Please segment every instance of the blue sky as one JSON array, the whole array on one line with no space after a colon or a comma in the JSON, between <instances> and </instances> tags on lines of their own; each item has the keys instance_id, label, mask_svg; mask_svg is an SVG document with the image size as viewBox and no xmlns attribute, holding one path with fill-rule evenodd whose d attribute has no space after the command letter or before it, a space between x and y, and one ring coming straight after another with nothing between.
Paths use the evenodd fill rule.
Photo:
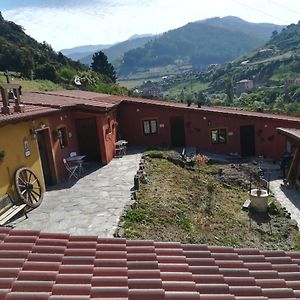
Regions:
<instances>
[{"instance_id":1,"label":"blue sky","mask_svg":"<svg viewBox=\"0 0 300 300\"><path fill-rule=\"evenodd\" d=\"M1 10L16 9L16 8L25 7L60 7L65 5L82 4L83 2L84 1L68 0L52 0L48 1L38 0L2 0L1 3Z\"/></svg>"},{"instance_id":2,"label":"blue sky","mask_svg":"<svg viewBox=\"0 0 300 300\"><path fill-rule=\"evenodd\" d=\"M186 23L217 16L225 16L229 15L238 16L248 21L255 22L269 22L279 24L287 24L299 22L300 16L300 0L253 0L249 1L241 0L124 0L6 0L1 0L0 9L5 18L24 27L27 34L41 42L46 41L52 45L54 49L58 50L86 44L110 44L124 40L135 34L151 33L156 34L185 25Z\"/></svg>"}]
</instances>

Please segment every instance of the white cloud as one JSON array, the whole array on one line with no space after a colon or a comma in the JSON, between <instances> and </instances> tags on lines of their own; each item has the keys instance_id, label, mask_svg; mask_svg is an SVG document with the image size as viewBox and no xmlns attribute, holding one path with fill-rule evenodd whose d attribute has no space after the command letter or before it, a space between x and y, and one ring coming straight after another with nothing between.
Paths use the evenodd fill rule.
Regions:
<instances>
[{"instance_id":1,"label":"white cloud","mask_svg":"<svg viewBox=\"0 0 300 300\"><path fill-rule=\"evenodd\" d=\"M234 15L255 22L272 22L280 24L288 24L292 22L297 22L300 14L300 0L286 0L284 4L278 0L254 0L246 2L242 0L212 0L208 1L200 0L113 0L94 0L87 3L81 2L81 5L54 7L29 7L20 9L3 11L4 17L23 26L28 34L40 41L46 40L57 50L78 45L89 44L108 44L124 40L133 34L154 33L160 33L183 25L189 22L216 16Z\"/></svg>"}]
</instances>

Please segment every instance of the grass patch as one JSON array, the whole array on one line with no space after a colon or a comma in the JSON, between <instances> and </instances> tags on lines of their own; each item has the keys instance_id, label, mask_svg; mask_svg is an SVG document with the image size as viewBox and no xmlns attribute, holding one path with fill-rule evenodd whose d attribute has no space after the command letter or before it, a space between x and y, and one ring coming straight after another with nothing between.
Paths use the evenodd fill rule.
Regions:
<instances>
[{"instance_id":1,"label":"grass patch","mask_svg":"<svg viewBox=\"0 0 300 300\"><path fill-rule=\"evenodd\" d=\"M52 81L46 80L22 80L16 77L15 76L11 82L11 83L16 84L18 84L22 86L22 90L23 92L42 91L53 91L65 89L61 85L53 83ZM6 83L6 78L2 75L0 75L0 83Z\"/></svg>"},{"instance_id":2,"label":"grass patch","mask_svg":"<svg viewBox=\"0 0 300 300\"><path fill-rule=\"evenodd\" d=\"M144 155L148 157L155 158L164 158L165 156L163 152L158 150L148 150L144 152Z\"/></svg>"},{"instance_id":3,"label":"grass patch","mask_svg":"<svg viewBox=\"0 0 300 300\"><path fill-rule=\"evenodd\" d=\"M203 165L193 171L180 167L165 159L161 158L161 151L147 151L155 155L145 157L145 170L149 183L141 185L141 188L137 195L137 205L135 209L129 212L125 218L124 236L129 239L150 239L160 241L178 241L186 243L205 243L213 245L225 245L237 247L253 247L267 249L300 249L300 239L298 230L292 226L290 220L285 217L277 203L279 211L269 216L252 216L241 209L243 204L248 197L248 193L237 186L225 187L218 177L217 172L221 165Z\"/></svg>"}]
</instances>

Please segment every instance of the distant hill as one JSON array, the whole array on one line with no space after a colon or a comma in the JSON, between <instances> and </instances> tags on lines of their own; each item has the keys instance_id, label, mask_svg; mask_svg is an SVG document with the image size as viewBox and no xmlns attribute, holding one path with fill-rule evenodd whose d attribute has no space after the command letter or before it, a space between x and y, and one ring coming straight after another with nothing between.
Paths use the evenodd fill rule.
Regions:
<instances>
[{"instance_id":1,"label":"distant hill","mask_svg":"<svg viewBox=\"0 0 300 300\"><path fill-rule=\"evenodd\" d=\"M151 34L136 34L131 36L127 39L130 40L141 38L152 37L155 35Z\"/></svg>"},{"instance_id":2,"label":"distant hill","mask_svg":"<svg viewBox=\"0 0 300 300\"><path fill-rule=\"evenodd\" d=\"M295 77L300 77L300 22L297 24L291 24L278 33L277 31L273 32L271 39L262 46L234 61L226 75L215 76L215 83L211 86L215 88L224 76L231 76L235 82L244 79L253 79L257 85L263 85L275 83L275 82L284 84L287 79ZM219 70L219 74L223 73Z\"/></svg>"},{"instance_id":3,"label":"distant hill","mask_svg":"<svg viewBox=\"0 0 300 300\"><path fill-rule=\"evenodd\" d=\"M145 35L147 36L135 38L131 37L130 39L120 43L118 43L106 49L103 49L103 51L107 56L109 61L113 62L115 60L123 57L124 53L130 50L140 47L142 47L153 38L152 35ZM82 57L79 61L84 64L88 66L91 64L94 52L84 57Z\"/></svg>"},{"instance_id":4,"label":"distant hill","mask_svg":"<svg viewBox=\"0 0 300 300\"><path fill-rule=\"evenodd\" d=\"M146 71L150 68L171 65L192 65L190 67L203 68L211 64L218 64L230 61L243 54L257 47L267 41L273 31L281 29L283 27L272 24L260 24L250 23L235 17L227 17L223 18L214 18L188 24L177 29L169 31L153 39L144 46L125 53L122 65L120 67L120 75L124 75L141 71Z\"/></svg>"},{"instance_id":5,"label":"distant hill","mask_svg":"<svg viewBox=\"0 0 300 300\"><path fill-rule=\"evenodd\" d=\"M196 87L204 84L205 88L208 93L224 93L229 80L235 85L238 81L246 79L252 79L256 87L273 89L275 87L285 86L288 80L292 83L294 78L300 78L300 22L297 24L292 24L281 30L281 32L274 32L271 38L265 44L238 58L232 62L212 67L199 73L194 75L193 79L194 81L193 85ZM177 95L180 93L183 86L190 86L191 79L183 75L178 75L178 78L172 82L168 82L170 89ZM297 95L297 102L300 102L300 87Z\"/></svg>"},{"instance_id":6,"label":"distant hill","mask_svg":"<svg viewBox=\"0 0 300 300\"><path fill-rule=\"evenodd\" d=\"M251 36L255 37L263 43L270 39L273 31L280 31L287 26L265 23L254 23L248 22L240 18L232 16L228 16L222 18L218 17L206 19L198 22L213 26L223 28L228 30L241 32Z\"/></svg>"},{"instance_id":7,"label":"distant hill","mask_svg":"<svg viewBox=\"0 0 300 300\"><path fill-rule=\"evenodd\" d=\"M76 61L79 60L84 57L101 50L106 49L112 46L113 45L98 44L100 45L86 45L74 47L73 48L63 49L60 52L62 53L68 57Z\"/></svg>"},{"instance_id":8,"label":"distant hill","mask_svg":"<svg viewBox=\"0 0 300 300\"><path fill-rule=\"evenodd\" d=\"M23 77L30 78L33 73L36 78L45 79L56 80L56 72L63 68L67 68L75 72L79 70L84 70L85 68L82 64L73 61L65 56L61 53L56 53L48 43L39 43L25 33L23 28L13 22L4 20L0 11L0 70L7 70L20 72ZM50 78L42 78L47 76Z\"/></svg>"}]
</instances>

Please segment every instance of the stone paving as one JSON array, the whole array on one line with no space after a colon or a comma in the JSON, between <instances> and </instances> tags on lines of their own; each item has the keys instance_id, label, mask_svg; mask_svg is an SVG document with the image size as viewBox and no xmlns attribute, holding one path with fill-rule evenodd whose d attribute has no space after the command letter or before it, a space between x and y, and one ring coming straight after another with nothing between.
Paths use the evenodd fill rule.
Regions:
<instances>
[{"instance_id":1,"label":"stone paving","mask_svg":"<svg viewBox=\"0 0 300 300\"><path fill-rule=\"evenodd\" d=\"M299 229L300 227L300 191L295 189L294 187L286 186L283 185L283 181L282 179L278 179L270 182L270 188L272 192L273 192L275 197L282 206L286 208L287 211L291 214L291 218L295 220L297 222Z\"/></svg>"},{"instance_id":2,"label":"stone paving","mask_svg":"<svg viewBox=\"0 0 300 300\"><path fill-rule=\"evenodd\" d=\"M278 179L282 174L282 170L281 172L279 164L274 164L264 161L262 167L265 171L266 179L270 178L270 188L276 199L291 215L291 218L295 220L300 228L300 191L291 186L285 186L282 179Z\"/></svg>"},{"instance_id":3,"label":"stone paving","mask_svg":"<svg viewBox=\"0 0 300 300\"><path fill-rule=\"evenodd\" d=\"M67 184L54 187L52 190L45 193L43 201L39 207L28 213L28 219L21 218L13 225L20 229L30 229L55 232L67 232L76 235L98 235L104 237L112 237L118 225L119 219L123 212L125 206L130 203L131 189L133 187L134 175L138 169L141 156L141 151L134 154L128 154L120 158L114 158L112 162L105 166L97 168L88 174L86 174L76 182L71 181Z\"/></svg>"}]
</instances>

